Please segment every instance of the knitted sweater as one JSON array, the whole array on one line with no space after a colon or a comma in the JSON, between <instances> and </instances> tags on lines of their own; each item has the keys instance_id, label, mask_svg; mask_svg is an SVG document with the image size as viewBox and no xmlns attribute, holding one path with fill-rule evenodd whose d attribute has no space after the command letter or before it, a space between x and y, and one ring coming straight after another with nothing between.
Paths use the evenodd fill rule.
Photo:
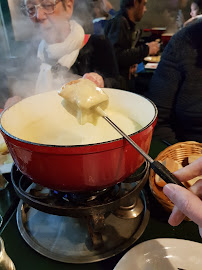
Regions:
<instances>
[{"instance_id":1,"label":"knitted sweater","mask_svg":"<svg viewBox=\"0 0 202 270\"><path fill-rule=\"evenodd\" d=\"M159 112L158 119L158 123L154 135L173 143L177 141L183 141L192 140L202 142L202 20L192 25L184 28L172 37L172 38L165 49L161 59L161 61L152 79L149 92L147 96L156 104Z\"/></svg>"}]
</instances>

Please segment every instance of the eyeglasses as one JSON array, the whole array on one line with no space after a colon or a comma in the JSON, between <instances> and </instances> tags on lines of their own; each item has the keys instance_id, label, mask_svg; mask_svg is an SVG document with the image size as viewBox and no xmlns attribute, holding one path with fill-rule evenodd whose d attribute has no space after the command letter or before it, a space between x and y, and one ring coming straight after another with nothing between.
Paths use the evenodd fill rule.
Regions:
<instances>
[{"instance_id":1,"label":"eyeglasses","mask_svg":"<svg viewBox=\"0 0 202 270\"><path fill-rule=\"evenodd\" d=\"M31 18L35 17L37 13L37 9L40 8L42 8L46 14L50 14L54 13L55 7L61 0L42 0L40 4L35 5L31 4L23 5L22 8L23 12L24 10L25 15L29 16Z\"/></svg>"}]
</instances>

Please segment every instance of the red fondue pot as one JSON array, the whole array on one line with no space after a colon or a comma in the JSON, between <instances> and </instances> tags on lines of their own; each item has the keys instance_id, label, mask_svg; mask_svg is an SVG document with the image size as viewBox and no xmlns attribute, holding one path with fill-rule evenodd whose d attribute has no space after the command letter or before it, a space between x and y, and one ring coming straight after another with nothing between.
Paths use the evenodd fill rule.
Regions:
<instances>
[{"instance_id":1,"label":"red fondue pot","mask_svg":"<svg viewBox=\"0 0 202 270\"><path fill-rule=\"evenodd\" d=\"M148 29L144 29L144 32L149 32L153 35L158 36L156 37L160 38L162 34L166 31L166 28L164 27L153 27L155 28Z\"/></svg>"},{"instance_id":2,"label":"red fondue pot","mask_svg":"<svg viewBox=\"0 0 202 270\"><path fill-rule=\"evenodd\" d=\"M48 188L63 191L69 191L80 192L94 190L100 190L120 182L135 172L144 163L144 158L124 139L118 139L86 145L56 145L40 144L18 138L15 132L21 129L24 122L31 117L30 124L34 123L34 109L40 117L49 117L50 110L54 111L54 101L47 101L47 97L54 93L56 99L59 97L55 91L45 93L27 98L2 112L0 125L1 131L16 165L24 175L28 176L32 181ZM125 111L130 119L133 119L141 125L142 129L133 134L127 134L148 154L152 137L154 127L157 121L157 110L155 105L149 100L139 95L124 91L113 89L104 89L109 97L109 107L120 108ZM55 109L54 116L58 113ZM24 121L23 117L27 118ZM26 100L26 106L24 105Z\"/></svg>"},{"instance_id":3,"label":"red fondue pot","mask_svg":"<svg viewBox=\"0 0 202 270\"><path fill-rule=\"evenodd\" d=\"M167 45L170 40L174 34L172 33L165 33L161 35L161 40L165 47L166 44Z\"/></svg>"}]
</instances>

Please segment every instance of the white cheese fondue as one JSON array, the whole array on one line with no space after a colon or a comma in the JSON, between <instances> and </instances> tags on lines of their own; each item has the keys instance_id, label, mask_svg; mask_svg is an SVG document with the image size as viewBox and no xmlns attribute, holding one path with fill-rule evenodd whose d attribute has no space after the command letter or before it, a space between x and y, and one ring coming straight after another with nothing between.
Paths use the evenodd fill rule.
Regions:
<instances>
[{"instance_id":1,"label":"white cheese fondue","mask_svg":"<svg viewBox=\"0 0 202 270\"><path fill-rule=\"evenodd\" d=\"M63 98L58 95L57 91L52 91L32 96L21 101L10 108L5 112L1 120L2 126L7 132L20 139L35 143L50 145L85 145L105 142L121 138L121 135L101 117L98 118L96 126L91 123L87 123L84 125L80 125L75 117L66 111L66 110L61 104ZM116 91L112 89L108 90L109 98L109 106L105 111L114 122L128 135L132 134L139 130L149 122L151 113L149 114L149 119L145 119L141 122L141 125L134 121L135 118L142 119L142 114L138 115L140 109L135 110L138 105L134 106L133 102L130 104L123 99L128 94L123 91ZM121 95L120 102L119 99L119 95ZM143 106L139 101L140 105L142 107Z\"/></svg>"}]
</instances>

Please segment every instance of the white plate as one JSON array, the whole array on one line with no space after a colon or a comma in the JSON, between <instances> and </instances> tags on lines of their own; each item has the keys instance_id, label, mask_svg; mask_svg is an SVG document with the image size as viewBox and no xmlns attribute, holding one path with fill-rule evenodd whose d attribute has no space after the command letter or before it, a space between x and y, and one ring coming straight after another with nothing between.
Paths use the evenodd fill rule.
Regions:
<instances>
[{"instance_id":1,"label":"white plate","mask_svg":"<svg viewBox=\"0 0 202 270\"><path fill-rule=\"evenodd\" d=\"M115 270L176 270L180 269L187 270L202 270L202 244L190 241L178 239L172 239L167 238L163 239L155 239L144 242L136 246L127 252L118 263L114 269Z\"/></svg>"},{"instance_id":2,"label":"white plate","mask_svg":"<svg viewBox=\"0 0 202 270\"><path fill-rule=\"evenodd\" d=\"M0 173L2 174L6 173L10 173L11 172L11 168L12 168L13 161L10 154L2 155L0 153ZM0 132L0 143L4 142L3 136L2 136ZM9 163L7 163L8 161L9 159Z\"/></svg>"},{"instance_id":3,"label":"white plate","mask_svg":"<svg viewBox=\"0 0 202 270\"><path fill-rule=\"evenodd\" d=\"M154 27L150 29L155 30L159 30L166 31L166 28L164 27Z\"/></svg>"},{"instance_id":4,"label":"white plate","mask_svg":"<svg viewBox=\"0 0 202 270\"><path fill-rule=\"evenodd\" d=\"M154 70L158 67L158 63L148 63L145 65L145 69L154 69Z\"/></svg>"}]
</instances>

